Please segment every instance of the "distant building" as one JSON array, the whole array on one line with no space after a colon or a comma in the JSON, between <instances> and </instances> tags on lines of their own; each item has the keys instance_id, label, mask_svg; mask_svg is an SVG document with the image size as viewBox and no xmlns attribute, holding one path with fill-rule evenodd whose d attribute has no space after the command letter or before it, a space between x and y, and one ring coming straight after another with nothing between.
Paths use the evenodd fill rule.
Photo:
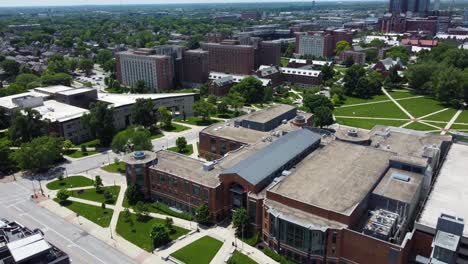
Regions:
<instances>
[{"instance_id":1,"label":"distant building","mask_svg":"<svg viewBox=\"0 0 468 264\"><path fill-rule=\"evenodd\" d=\"M262 16L263 15L259 12L257 11L254 11L250 12L245 12L241 13L241 19L248 20L260 20Z\"/></svg>"},{"instance_id":2,"label":"distant building","mask_svg":"<svg viewBox=\"0 0 468 264\"><path fill-rule=\"evenodd\" d=\"M254 75L229 74L218 72L210 72L209 78L210 82L208 86L208 92L210 95L221 96L226 96L229 92L230 88L241 81L241 80L250 76L257 77ZM261 82L263 87L271 86L271 80L264 78L256 78Z\"/></svg>"},{"instance_id":3,"label":"distant building","mask_svg":"<svg viewBox=\"0 0 468 264\"><path fill-rule=\"evenodd\" d=\"M297 35L296 40L297 53L300 55L312 55L312 56L328 58L334 56L334 51L336 47L337 42L342 41L346 41L351 44L352 42L352 33L346 30L328 30L326 31L310 32Z\"/></svg>"},{"instance_id":4,"label":"distant building","mask_svg":"<svg viewBox=\"0 0 468 264\"><path fill-rule=\"evenodd\" d=\"M347 59L352 58L354 62L354 64L363 65L365 64L366 60L366 53L364 52L360 52L352 50L348 50L340 53L340 60L342 63L346 61Z\"/></svg>"},{"instance_id":5,"label":"distant building","mask_svg":"<svg viewBox=\"0 0 468 264\"><path fill-rule=\"evenodd\" d=\"M388 76L391 69L394 67L399 71L404 71L405 67L400 59L398 58L395 60L389 57L388 58L381 60L376 63L371 65L370 69L378 72L382 75L382 79Z\"/></svg>"},{"instance_id":6,"label":"distant building","mask_svg":"<svg viewBox=\"0 0 468 264\"><path fill-rule=\"evenodd\" d=\"M209 52L200 49L196 50L188 50L183 52L183 83L192 84L200 84L204 83L208 81L209 71Z\"/></svg>"}]
</instances>

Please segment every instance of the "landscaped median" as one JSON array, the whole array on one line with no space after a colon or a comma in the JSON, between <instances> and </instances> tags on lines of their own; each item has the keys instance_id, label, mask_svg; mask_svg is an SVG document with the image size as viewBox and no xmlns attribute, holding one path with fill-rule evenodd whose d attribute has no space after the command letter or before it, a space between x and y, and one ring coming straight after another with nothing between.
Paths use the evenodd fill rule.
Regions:
<instances>
[{"instance_id":1,"label":"landscaped median","mask_svg":"<svg viewBox=\"0 0 468 264\"><path fill-rule=\"evenodd\" d=\"M102 227L109 227L111 219L113 214L113 210L96 206L86 204L78 202L72 201L68 201L68 200L61 202L58 198L54 198L54 201L74 212L87 219L97 224Z\"/></svg>"},{"instance_id":2,"label":"landscaped median","mask_svg":"<svg viewBox=\"0 0 468 264\"><path fill-rule=\"evenodd\" d=\"M77 190L70 191L70 196L73 197L100 203L104 203L114 205L116 201L120 191L120 186L108 186L106 187L100 187L101 191L100 192L96 192L96 188L85 189Z\"/></svg>"},{"instance_id":3,"label":"landscaped median","mask_svg":"<svg viewBox=\"0 0 468 264\"><path fill-rule=\"evenodd\" d=\"M220 241L209 236L205 236L201 238L182 248L171 254L171 256L187 264L209 264L214 257L222 246L223 242Z\"/></svg>"},{"instance_id":4,"label":"landscaped median","mask_svg":"<svg viewBox=\"0 0 468 264\"><path fill-rule=\"evenodd\" d=\"M228 261L227 263L230 264L257 264L257 262L256 262L246 255L236 250L235 250L231 257Z\"/></svg>"},{"instance_id":5,"label":"landscaped median","mask_svg":"<svg viewBox=\"0 0 468 264\"><path fill-rule=\"evenodd\" d=\"M100 168L108 172L113 173L124 173L125 171L125 163L121 161L118 161L120 162L110 164L102 167Z\"/></svg>"},{"instance_id":6,"label":"landscaped median","mask_svg":"<svg viewBox=\"0 0 468 264\"><path fill-rule=\"evenodd\" d=\"M169 148L168 149L168 150L178 153L183 154L189 156L192 154L193 154L193 144L190 144L186 146L184 151L179 151L179 148L177 146Z\"/></svg>"},{"instance_id":7,"label":"landscaped median","mask_svg":"<svg viewBox=\"0 0 468 264\"><path fill-rule=\"evenodd\" d=\"M130 214L130 221L126 221L125 216L125 212L120 212L118 220L116 230L116 232L128 241L138 246L139 247L151 252L155 249L152 238L149 236L152 230L154 225L158 224L163 225L167 222L165 219L146 217L142 220L138 219L136 214ZM178 238L188 233L190 231L188 230L177 226L173 226L173 232L169 236L169 242Z\"/></svg>"},{"instance_id":8,"label":"landscaped median","mask_svg":"<svg viewBox=\"0 0 468 264\"><path fill-rule=\"evenodd\" d=\"M72 176L61 179L58 179L51 182L46 185L46 187L50 190L54 190L71 188L82 187L92 186L94 182L94 181L86 177L82 176Z\"/></svg>"}]
</instances>

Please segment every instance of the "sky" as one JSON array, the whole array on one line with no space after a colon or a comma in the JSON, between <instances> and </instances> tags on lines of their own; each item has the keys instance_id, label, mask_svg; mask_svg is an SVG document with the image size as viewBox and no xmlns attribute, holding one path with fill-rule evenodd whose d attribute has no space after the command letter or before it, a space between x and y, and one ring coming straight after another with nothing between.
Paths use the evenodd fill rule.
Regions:
<instances>
[{"instance_id":1,"label":"sky","mask_svg":"<svg viewBox=\"0 0 468 264\"><path fill-rule=\"evenodd\" d=\"M157 4L180 3L213 3L217 2L221 3L234 2L288 2L288 0L24 0L18 1L4 0L0 0L0 7L6 7L29 6L55 6L90 5L117 5L121 4L125 5L130 4ZM294 0L294 2L307 2L313 0Z\"/></svg>"}]
</instances>

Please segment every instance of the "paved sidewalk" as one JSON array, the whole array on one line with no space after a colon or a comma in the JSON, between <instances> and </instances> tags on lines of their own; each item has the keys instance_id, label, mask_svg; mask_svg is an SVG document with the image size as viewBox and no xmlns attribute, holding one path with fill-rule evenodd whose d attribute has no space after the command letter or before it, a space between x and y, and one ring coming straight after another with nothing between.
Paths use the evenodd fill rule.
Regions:
<instances>
[{"instance_id":1,"label":"paved sidewalk","mask_svg":"<svg viewBox=\"0 0 468 264\"><path fill-rule=\"evenodd\" d=\"M455 122L456 120L463 111L463 110L459 109L456 113L452 118L447 124L444 128L441 133L441 135L445 135L447 132Z\"/></svg>"},{"instance_id":2,"label":"paved sidewalk","mask_svg":"<svg viewBox=\"0 0 468 264\"><path fill-rule=\"evenodd\" d=\"M382 90L385 95L390 98L390 100L400 108L406 115L412 119L415 119L414 116L413 116L403 107L385 90L386 89L382 87Z\"/></svg>"}]
</instances>

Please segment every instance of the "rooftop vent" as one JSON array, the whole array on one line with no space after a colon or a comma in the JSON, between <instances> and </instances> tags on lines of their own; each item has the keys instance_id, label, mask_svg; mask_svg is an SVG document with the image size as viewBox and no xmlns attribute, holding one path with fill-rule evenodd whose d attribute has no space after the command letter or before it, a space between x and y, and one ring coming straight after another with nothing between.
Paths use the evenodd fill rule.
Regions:
<instances>
[{"instance_id":1,"label":"rooftop vent","mask_svg":"<svg viewBox=\"0 0 468 264\"><path fill-rule=\"evenodd\" d=\"M411 178L409 176L398 173L393 173L392 176L393 179L405 182L409 182Z\"/></svg>"},{"instance_id":2,"label":"rooftop vent","mask_svg":"<svg viewBox=\"0 0 468 264\"><path fill-rule=\"evenodd\" d=\"M214 167L215 163L211 161L209 161L204 163L203 164L203 170L206 171L210 171L214 169Z\"/></svg>"},{"instance_id":3,"label":"rooftop vent","mask_svg":"<svg viewBox=\"0 0 468 264\"><path fill-rule=\"evenodd\" d=\"M358 130L356 129L349 129L347 133L349 135L347 136L354 137L358 137Z\"/></svg>"},{"instance_id":4,"label":"rooftop vent","mask_svg":"<svg viewBox=\"0 0 468 264\"><path fill-rule=\"evenodd\" d=\"M137 151L133 153L133 155L134 159L139 160L143 160L145 158L146 154L142 151Z\"/></svg>"}]
</instances>

